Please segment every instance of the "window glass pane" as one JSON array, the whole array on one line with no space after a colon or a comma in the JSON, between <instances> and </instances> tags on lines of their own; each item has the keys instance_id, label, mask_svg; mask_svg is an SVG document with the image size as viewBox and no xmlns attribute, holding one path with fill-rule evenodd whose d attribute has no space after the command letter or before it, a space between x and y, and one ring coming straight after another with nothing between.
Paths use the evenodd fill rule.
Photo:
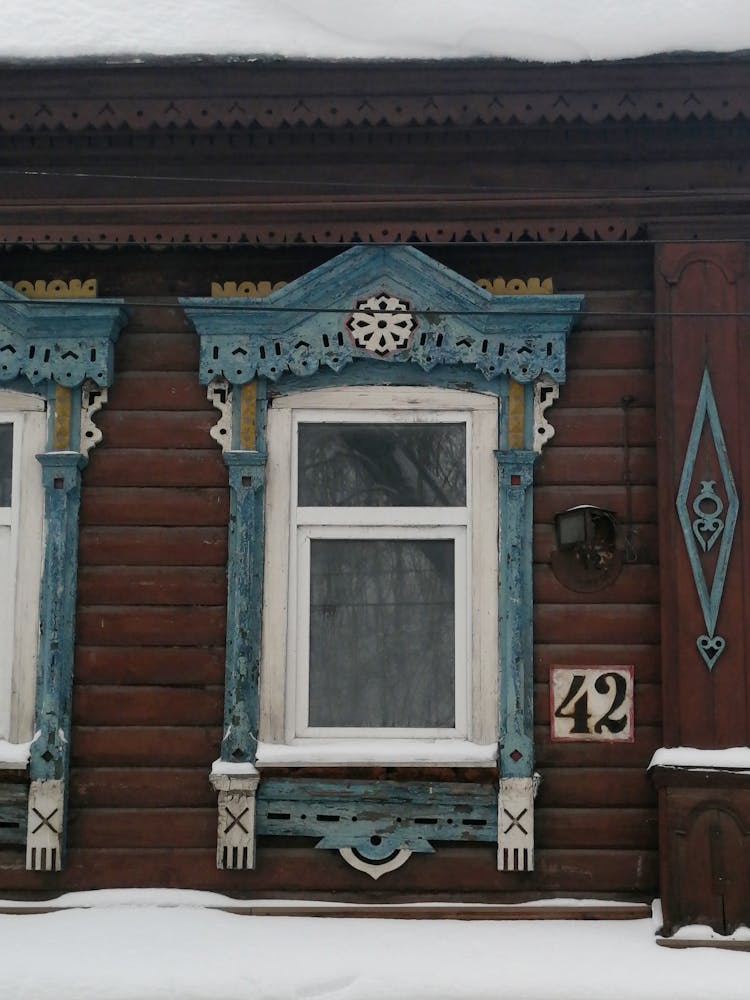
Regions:
<instances>
[{"instance_id":1,"label":"window glass pane","mask_svg":"<svg viewBox=\"0 0 750 1000\"><path fill-rule=\"evenodd\" d=\"M466 423L396 424L345 424L307 423L299 425L298 452L299 477L298 502L300 506L423 507L466 506Z\"/></svg>"},{"instance_id":2,"label":"window glass pane","mask_svg":"<svg viewBox=\"0 0 750 1000\"><path fill-rule=\"evenodd\" d=\"M310 649L309 676L309 724L313 727L351 727L452 728L455 724L455 593L453 540L387 540L315 539L311 541Z\"/></svg>"},{"instance_id":3,"label":"window glass pane","mask_svg":"<svg viewBox=\"0 0 750 1000\"><path fill-rule=\"evenodd\" d=\"M10 507L12 503L12 471L13 449L13 424L0 424L0 507Z\"/></svg>"}]
</instances>

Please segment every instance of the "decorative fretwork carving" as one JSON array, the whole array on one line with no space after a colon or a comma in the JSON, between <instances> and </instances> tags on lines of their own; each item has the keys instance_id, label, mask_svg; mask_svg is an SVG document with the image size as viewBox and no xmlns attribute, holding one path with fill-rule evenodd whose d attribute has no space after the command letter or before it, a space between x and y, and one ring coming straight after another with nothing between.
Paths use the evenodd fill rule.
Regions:
<instances>
[{"instance_id":1,"label":"decorative fretwork carving","mask_svg":"<svg viewBox=\"0 0 750 1000\"><path fill-rule=\"evenodd\" d=\"M14 284L15 290L30 299L67 299L96 298L98 286L95 277L83 280L77 279L29 280L21 280Z\"/></svg>"},{"instance_id":2,"label":"decorative fretwork carving","mask_svg":"<svg viewBox=\"0 0 750 1000\"><path fill-rule=\"evenodd\" d=\"M247 280L239 282L212 282L210 294L214 298L230 298L234 297L257 298L264 297L283 287L287 282L281 281L274 283L264 280L256 282Z\"/></svg>"},{"instance_id":3,"label":"decorative fretwork carving","mask_svg":"<svg viewBox=\"0 0 750 1000\"><path fill-rule=\"evenodd\" d=\"M87 456L91 449L101 442L103 436L102 432L94 423L94 415L101 410L108 398L108 391L106 387L100 387L88 379L82 387L81 394L80 439L80 453Z\"/></svg>"},{"instance_id":4,"label":"decorative fretwork carving","mask_svg":"<svg viewBox=\"0 0 750 1000\"><path fill-rule=\"evenodd\" d=\"M355 346L383 358L407 347L412 333L418 325L408 303L386 293L377 295L358 300L352 312L347 318L344 324Z\"/></svg>"},{"instance_id":5,"label":"decorative fretwork carving","mask_svg":"<svg viewBox=\"0 0 750 1000\"><path fill-rule=\"evenodd\" d=\"M706 629L696 640L697 649L708 669L712 670L726 646L726 640L715 632L722 598L739 506L739 501L708 371L705 369L702 381L688 444L676 501L677 510L685 541ZM717 480L700 480L700 488L694 491L693 478L702 441L710 442L714 461L719 468L725 500L716 491ZM720 546L709 582L710 565L702 559L713 549L718 541Z\"/></svg>"},{"instance_id":6,"label":"decorative fretwork carving","mask_svg":"<svg viewBox=\"0 0 750 1000\"><path fill-rule=\"evenodd\" d=\"M219 419L211 428L209 432L211 438L221 445L223 451L230 449L232 445L232 388L225 379L217 379L207 385L207 397L210 403L218 410L220 415Z\"/></svg>"},{"instance_id":7,"label":"decorative fretwork carving","mask_svg":"<svg viewBox=\"0 0 750 1000\"><path fill-rule=\"evenodd\" d=\"M551 423L546 419L546 412L559 397L560 389L557 383L541 378L534 386L534 452L541 453L543 446L555 435L555 430Z\"/></svg>"},{"instance_id":8,"label":"decorative fretwork carving","mask_svg":"<svg viewBox=\"0 0 750 1000\"><path fill-rule=\"evenodd\" d=\"M506 280L502 277L497 277L492 279L484 278L477 279L476 284L494 294L501 295L530 295L553 294L554 290L552 278L541 279L537 276L526 279L517 278Z\"/></svg>"},{"instance_id":9,"label":"decorative fretwork carving","mask_svg":"<svg viewBox=\"0 0 750 1000\"><path fill-rule=\"evenodd\" d=\"M388 858L380 862L374 862L366 859L357 851L351 848L342 848L339 852L342 858L352 867L367 874L372 878L376 880L388 873L402 867L411 856L412 852L408 849L404 848L395 852Z\"/></svg>"}]
</instances>

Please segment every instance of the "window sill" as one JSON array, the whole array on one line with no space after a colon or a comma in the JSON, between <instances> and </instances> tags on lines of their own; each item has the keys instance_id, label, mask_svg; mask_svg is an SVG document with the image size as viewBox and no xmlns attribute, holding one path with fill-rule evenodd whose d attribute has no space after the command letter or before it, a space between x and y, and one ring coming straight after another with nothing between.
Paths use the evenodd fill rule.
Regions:
<instances>
[{"instance_id":1,"label":"window sill","mask_svg":"<svg viewBox=\"0 0 750 1000\"><path fill-rule=\"evenodd\" d=\"M488 745L473 743L465 740L361 739L342 739L316 740L310 739L288 744L258 743L256 764L263 768L313 765L352 766L360 765L399 766L490 767L495 766L497 758L497 744Z\"/></svg>"},{"instance_id":2,"label":"window sill","mask_svg":"<svg viewBox=\"0 0 750 1000\"><path fill-rule=\"evenodd\" d=\"M12 743L6 740L0 739L0 770L11 770L24 769L28 766L30 753L31 742L19 743Z\"/></svg>"}]
</instances>

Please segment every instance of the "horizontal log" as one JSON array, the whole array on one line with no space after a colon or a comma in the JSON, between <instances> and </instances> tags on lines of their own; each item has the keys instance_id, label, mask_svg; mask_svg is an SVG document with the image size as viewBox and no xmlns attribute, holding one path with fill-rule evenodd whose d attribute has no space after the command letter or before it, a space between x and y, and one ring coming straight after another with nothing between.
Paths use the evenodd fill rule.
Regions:
<instances>
[{"instance_id":1,"label":"horizontal log","mask_svg":"<svg viewBox=\"0 0 750 1000\"><path fill-rule=\"evenodd\" d=\"M639 406L653 406L655 398L654 378L653 371L649 369L612 369L606 370L573 368L568 370L567 382L560 388L560 405L573 408L589 407L593 409L601 407L610 408L620 406L624 397L632 397L635 404Z\"/></svg>"},{"instance_id":2,"label":"horizontal log","mask_svg":"<svg viewBox=\"0 0 750 1000\"><path fill-rule=\"evenodd\" d=\"M653 448L631 447L627 455L623 447L564 447L555 442L555 446L545 448L535 468L535 483L539 486L558 484L589 484L595 486L614 484L623 484L629 480L633 484L651 484L656 482L656 454Z\"/></svg>"},{"instance_id":3,"label":"horizontal log","mask_svg":"<svg viewBox=\"0 0 750 1000\"><path fill-rule=\"evenodd\" d=\"M115 848L208 848L215 846L217 831L217 809L213 808L191 809L166 808L150 809L90 809L71 812L68 830L69 847L106 849Z\"/></svg>"},{"instance_id":4,"label":"horizontal log","mask_svg":"<svg viewBox=\"0 0 750 1000\"><path fill-rule=\"evenodd\" d=\"M569 371L579 368L621 369L630 368L650 369L654 362L653 332L647 329L575 329L568 340L567 351L567 363Z\"/></svg>"},{"instance_id":5,"label":"horizontal log","mask_svg":"<svg viewBox=\"0 0 750 1000\"><path fill-rule=\"evenodd\" d=\"M204 449L215 447L208 432L220 417L217 411L164 411L110 410L103 411L97 422L104 436L104 448L138 449L147 448Z\"/></svg>"},{"instance_id":6,"label":"horizontal log","mask_svg":"<svg viewBox=\"0 0 750 1000\"><path fill-rule=\"evenodd\" d=\"M643 289L593 290L589 288L586 292L584 309L577 319L570 341L573 348L576 335L591 331L616 331L622 329L625 323L636 329L650 330L654 305L653 293L649 290ZM582 275L582 279L578 287L586 287L588 279ZM611 282L614 277L610 270L606 281Z\"/></svg>"},{"instance_id":7,"label":"horizontal log","mask_svg":"<svg viewBox=\"0 0 750 1000\"><path fill-rule=\"evenodd\" d=\"M660 684L642 684L636 683L634 694L635 703L634 708L635 722L636 726L660 726L662 722L662 689ZM550 719L550 697L549 684L539 683L534 685L534 700L535 722L540 725L549 725Z\"/></svg>"},{"instance_id":8,"label":"horizontal log","mask_svg":"<svg viewBox=\"0 0 750 1000\"><path fill-rule=\"evenodd\" d=\"M98 727L78 725L74 727L71 745L72 758L75 763L87 766L192 766L205 768L207 774L213 761L219 756L221 737L221 727L177 726L126 726L120 727L108 726Z\"/></svg>"},{"instance_id":9,"label":"horizontal log","mask_svg":"<svg viewBox=\"0 0 750 1000\"><path fill-rule=\"evenodd\" d=\"M193 688L185 686L87 685L77 684L73 699L73 720L75 724L94 726L108 725L119 726L139 726L148 725L171 726L191 725L202 726L217 726L221 724L223 715L223 687Z\"/></svg>"},{"instance_id":10,"label":"horizontal log","mask_svg":"<svg viewBox=\"0 0 750 1000\"><path fill-rule=\"evenodd\" d=\"M535 487L533 493L534 513L535 521L553 523L555 514L581 504L590 504L614 511L620 521L624 522L627 509L627 493L624 485L545 485ZM634 523L656 524L657 519L656 487L636 485L631 488L632 517Z\"/></svg>"},{"instance_id":11,"label":"horizontal log","mask_svg":"<svg viewBox=\"0 0 750 1000\"><path fill-rule=\"evenodd\" d=\"M226 528L229 512L229 489L167 488L144 488L88 487L82 490L81 511L81 525L204 526L222 526Z\"/></svg>"},{"instance_id":12,"label":"horizontal log","mask_svg":"<svg viewBox=\"0 0 750 1000\"><path fill-rule=\"evenodd\" d=\"M622 642L655 643L659 641L660 629L659 608L655 605L644 605L625 604L619 605L597 604L576 604L574 609L563 604L552 604L536 603L534 609L534 634L538 642L553 643L587 643Z\"/></svg>"},{"instance_id":13,"label":"horizontal log","mask_svg":"<svg viewBox=\"0 0 750 1000\"><path fill-rule=\"evenodd\" d=\"M79 645L76 652L75 675L77 683L124 684L161 684L165 685L188 684L220 685L224 683L225 650L223 645L214 647L108 646L91 646Z\"/></svg>"},{"instance_id":14,"label":"horizontal log","mask_svg":"<svg viewBox=\"0 0 750 1000\"><path fill-rule=\"evenodd\" d=\"M555 665L566 666L577 666L634 665L636 682L649 683L659 683L661 679L661 655L660 646L656 644L622 643L545 643L537 642L534 646L534 665L535 681L547 682L550 667Z\"/></svg>"},{"instance_id":15,"label":"horizontal log","mask_svg":"<svg viewBox=\"0 0 750 1000\"><path fill-rule=\"evenodd\" d=\"M550 566L538 564L533 567L534 602L567 604L654 604L659 602L659 572L656 566L633 564L625 564L616 580L601 590L585 592L571 590L558 580Z\"/></svg>"},{"instance_id":16,"label":"horizontal log","mask_svg":"<svg viewBox=\"0 0 750 1000\"><path fill-rule=\"evenodd\" d=\"M573 808L656 807L656 793L647 771L643 768L565 767L550 767L544 769L536 802L538 808L562 807Z\"/></svg>"},{"instance_id":17,"label":"horizontal log","mask_svg":"<svg viewBox=\"0 0 750 1000\"><path fill-rule=\"evenodd\" d=\"M592 849L623 848L653 850L657 849L658 829L656 809L622 808L544 808L539 806L535 809L534 822L535 850L552 849Z\"/></svg>"},{"instance_id":18,"label":"horizontal log","mask_svg":"<svg viewBox=\"0 0 750 1000\"><path fill-rule=\"evenodd\" d=\"M38 892L51 894L94 888L173 887L218 890L245 898L261 894L358 902L401 902L419 898L487 902L516 901L543 893L573 893L578 895L650 899L657 892L657 856L655 851L633 850L540 850L536 852L534 873L497 872L496 851L491 845L441 847L435 854L414 855L404 867L391 874L387 885L363 888L362 875L346 864L336 852L296 846L282 847L277 840L259 845L256 870L216 872L216 849L93 849L71 848L62 873L35 873L23 871L22 862L0 868L0 887L8 892Z\"/></svg>"},{"instance_id":19,"label":"horizontal log","mask_svg":"<svg viewBox=\"0 0 750 1000\"><path fill-rule=\"evenodd\" d=\"M582 743L566 741L553 743L549 740L549 726L534 726L535 763L538 768L577 767L601 767L624 768L641 767L645 773L654 751L662 745L662 729L656 726L637 726L635 734L635 741L631 743Z\"/></svg>"},{"instance_id":20,"label":"horizontal log","mask_svg":"<svg viewBox=\"0 0 750 1000\"><path fill-rule=\"evenodd\" d=\"M198 383L197 371L193 373L171 372L120 372L109 392L109 406L114 410L183 411L192 410L211 412L215 413L207 399L205 386Z\"/></svg>"},{"instance_id":21,"label":"horizontal log","mask_svg":"<svg viewBox=\"0 0 750 1000\"><path fill-rule=\"evenodd\" d=\"M79 570L78 597L80 605L220 605L226 603L227 589L226 570L220 566L197 567L189 566L170 567L158 566L94 566L84 566Z\"/></svg>"},{"instance_id":22,"label":"horizontal log","mask_svg":"<svg viewBox=\"0 0 750 1000\"><path fill-rule=\"evenodd\" d=\"M198 342L194 329L183 308L176 300L173 305L161 300L157 311L149 306L136 303L128 303L128 322L116 345L121 346L123 340L127 341L131 339L148 338L158 334L180 339ZM157 291L151 294L169 295L168 285L161 289L159 284L164 261L162 257L158 270L159 274L153 273L153 269L149 269L148 284ZM121 266L114 275L115 280L122 281L123 274Z\"/></svg>"},{"instance_id":23,"label":"horizontal log","mask_svg":"<svg viewBox=\"0 0 750 1000\"><path fill-rule=\"evenodd\" d=\"M221 487L228 485L228 474L218 449L189 450L169 449L118 449L106 448L95 452L84 474L84 486L125 487Z\"/></svg>"},{"instance_id":24,"label":"horizontal log","mask_svg":"<svg viewBox=\"0 0 750 1000\"><path fill-rule=\"evenodd\" d=\"M95 807L126 808L164 808L175 807L212 808L215 816L217 796L210 784L208 772L205 768L98 767L72 768L70 783L71 808Z\"/></svg>"},{"instance_id":25,"label":"horizontal log","mask_svg":"<svg viewBox=\"0 0 750 1000\"><path fill-rule=\"evenodd\" d=\"M89 525L81 528L79 539L79 563L81 567L98 565L110 567L137 566L180 566L225 567L227 559L227 527L192 526L188 527L107 526Z\"/></svg>"},{"instance_id":26,"label":"horizontal log","mask_svg":"<svg viewBox=\"0 0 750 1000\"><path fill-rule=\"evenodd\" d=\"M608 446L624 447L626 438L624 409L620 406L611 408L599 408L593 418L590 410L586 408L564 407L558 404L545 413L555 430L553 444L545 446L544 454L559 447L585 447ZM628 439L630 446L645 447L654 447L656 434L654 409L650 407L633 406L628 413Z\"/></svg>"},{"instance_id":27,"label":"horizontal log","mask_svg":"<svg viewBox=\"0 0 750 1000\"><path fill-rule=\"evenodd\" d=\"M225 642L226 614L224 607L203 606L189 607L112 607L79 607L77 619L77 641L83 645L172 645L181 646L204 645L221 645Z\"/></svg>"},{"instance_id":28,"label":"horizontal log","mask_svg":"<svg viewBox=\"0 0 750 1000\"><path fill-rule=\"evenodd\" d=\"M159 332L136 332L131 323L116 344L115 369L119 372L169 371L194 373L198 370L199 360L199 342L196 333L179 333L162 332L165 314L161 312L159 318Z\"/></svg>"}]
</instances>

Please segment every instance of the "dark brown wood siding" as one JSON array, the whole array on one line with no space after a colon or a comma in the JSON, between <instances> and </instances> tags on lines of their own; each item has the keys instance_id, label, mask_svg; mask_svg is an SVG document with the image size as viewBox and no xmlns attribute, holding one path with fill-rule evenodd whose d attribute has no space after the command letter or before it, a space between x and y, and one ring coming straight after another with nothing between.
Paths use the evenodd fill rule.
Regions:
<instances>
[{"instance_id":1,"label":"dark brown wood siding","mask_svg":"<svg viewBox=\"0 0 750 1000\"><path fill-rule=\"evenodd\" d=\"M176 294L208 295L211 280L284 280L302 274L336 251L329 249L111 254L7 254L4 279L89 273L99 278L101 294L129 296L132 316L117 345L116 381L99 422L105 436L83 474L68 863L61 875L24 872L20 853L6 852L0 860L0 890L48 892L106 886L188 886L247 895L324 896L352 899L434 897L493 900L550 893L651 898L657 887L655 799L645 769L661 738L652 311L652 253L647 245L581 243L431 248L436 257L470 278L552 276L557 291L585 292L588 311L569 341L569 379L549 416L557 432L538 463L535 493L535 670L537 765L544 777L538 799L536 870L532 873L497 873L493 846L440 847L434 855L418 856L377 884L349 868L334 852L316 851L307 841L261 841L255 872L218 872L215 867L216 799L207 781L212 760L218 756L222 721L228 501L227 477L220 451L207 434L216 417L197 381L198 339L175 304ZM552 664L636 666L636 738L633 744L552 743L549 739L548 676ZM550 568L554 513L583 502L609 507L632 533L634 557L611 587L580 594L561 585Z\"/></svg>"}]
</instances>

